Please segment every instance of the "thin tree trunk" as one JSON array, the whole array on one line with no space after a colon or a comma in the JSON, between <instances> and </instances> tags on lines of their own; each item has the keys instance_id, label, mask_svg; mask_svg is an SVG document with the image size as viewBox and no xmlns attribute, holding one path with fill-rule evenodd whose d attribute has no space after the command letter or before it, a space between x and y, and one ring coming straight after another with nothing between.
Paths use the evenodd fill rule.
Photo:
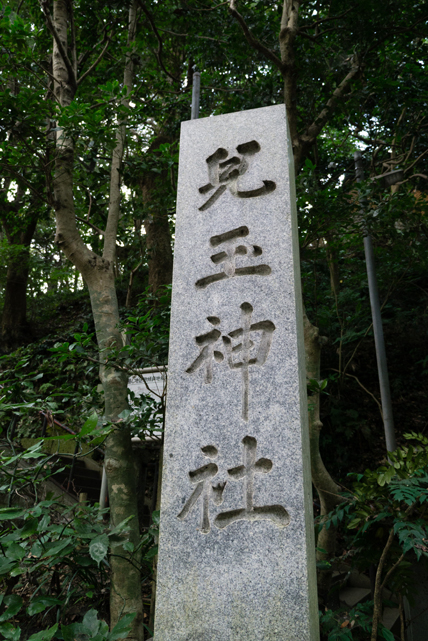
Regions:
<instances>
[{"instance_id":1,"label":"thin tree trunk","mask_svg":"<svg viewBox=\"0 0 428 641\"><path fill-rule=\"evenodd\" d=\"M143 203L150 208L150 215L143 221L146 233L146 252L149 270L148 279L150 290L155 292L163 285L171 284L172 280L173 257L171 245L171 234L169 225L168 214L163 205L156 205L157 190L162 191L167 180L167 172L163 170L162 174L146 173L141 180ZM149 148L148 153L153 153L162 143L171 142L168 138L160 134Z\"/></svg>"},{"instance_id":2,"label":"thin tree trunk","mask_svg":"<svg viewBox=\"0 0 428 641\"><path fill-rule=\"evenodd\" d=\"M237 11L236 4L237 0L229 0L229 10L239 24L248 43L278 69L283 79L284 96L293 150L295 169L297 175L305 160L319 135L330 118L332 111L343 97L360 70L359 60L356 54L350 59L351 69L340 83L335 87L325 105L303 132L298 132L297 83L297 70L295 54L295 41L299 33L298 24L300 0L283 0L283 6L279 36L280 54L280 59L276 53L256 38L241 14Z\"/></svg>"},{"instance_id":3,"label":"thin tree trunk","mask_svg":"<svg viewBox=\"0 0 428 641\"><path fill-rule=\"evenodd\" d=\"M342 500L339 494L339 488L333 480L326 469L321 457L319 446L320 433L322 428L322 423L320 419L320 395L317 391L308 396L311 462L312 480L320 500L320 513L321 519L331 511ZM304 335L307 379L320 382L320 367L321 347L324 340L319 335L319 330L311 324L305 312L304 317ZM329 560L334 555L336 543L336 528L330 526L330 528L323 527L318 536L317 543L317 561ZM318 574L318 589L321 597L326 598L330 587L332 570L321 570Z\"/></svg>"},{"instance_id":4,"label":"thin tree trunk","mask_svg":"<svg viewBox=\"0 0 428 641\"><path fill-rule=\"evenodd\" d=\"M56 243L79 270L89 290L101 362L106 362L108 349L119 349L122 345L122 338L118 329L119 317L114 274L116 238L120 207L120 170L125 142L126 122L122 121L118 129L111 170L112 175L108 219L104 237L104 251L102 257L96 254L85 245L76 226L73 193L74 143L62 129L57 129L54 179L53 183L56 220L57 224ZM137 495L135 485L135 471L129 430L120 425L119 414L128 407L127 396L127 378L124 373L102 364L99 369L105 397L105 418L117 427L107 440L105 464L109 487L111 524L116 525L129 516L133 517L128 524L128 532L111 541L111 627L125 614L131 612L136 614L128 639L143 641L144 635L139 560L124 550L122 543L127 540L137 546L139 538ZM56 0L53 4L53 21L44 3L45 16L54 37L53 56L54 93L60 105L65 108L73 100L77 87L76 55L74 49L71 63L67 55L67 28L73 6L65 0ZM128 44L134 40L136 21L136 0L129 10ZM125 66L124 81L129 93L132 87L133 69L132 58L129 54ZM125 107L130 103L127 95L124 99Z\"/></svg>"},{"instance_id":5,"label":"thin tree trunk","mask_svg":"<svg viewBox=\"0 0 428 641\"><path fill-rule=\"evenodd\" d=\"M113 274L116 257L116 239L120 212L121 190L121 170L126 138L126 118L118 126L116 137L116 145L112 155L109 208L108 219L105 232L103 259L112 267L109 271L112 277L108 289L105 282L100 298L97 287L91 298L95 322L101 329L97 333L99 344L106 345L113 341L117 347L122 344L122 338L117 328L119 317ZM132 516L132 527L129 538L136 548L139 540L138 503L135 482L138 475L132 449L130 432L122 427L114 431L106 440L106 453L105 464L107 477L112 525L116 525L125 518ZM110 608L111 628L125 613L136 613L131 632L127 639L144 640L142 593L141 588L140 556L134 554L131 564L129 556L122 547L123 539L112 542L111 555L112 580L110 594ZM100 367L100 374L105 396L105 415L108 420L117 421L119 413L128 407L127 377L122 372L104 367ZM135 0L130 4L128 23L128 50L124 73L124 85L127 89L127 93L122 100L122 106L129 109L129 95L133 88L134 66L132 61L131 48L135 38L137 18L137 2Z\"/></svg>"},{"instance_id":6,"label":"thin tree trunk","mask_svg":"<svg viewBox=\"0 0 428 641\"><path fill-rule=\"evenodd\" d=\"M156 213L151 220L145 221L147 255L149 270L149 278L148 280L151 291L155 292L163 285L171 284L172 280L172 269L173 259L171 245L171 236L167 213Z\"/></svg>"},{"instance_id":7,"label":"thin tree trunk","mask_svg":"<svg viewBox=\"0 0 428 641\"><path fill-rule=\"evenodd\" d=\"M27 319L27 307L26 292L29 273L28 260L28 248L21 251L19 254L9 261L7 269L4 304L1 327L1 347L3 352L7 353L16 349L28 340L31 336L30 328Z\"/></svg>"},{"instance_id":8,"label":"thin tree trunk","mask_svg":"<svg viewBox=\"0 0 428 641\"><path fill-rule=\"evenodd\" d=\"M326 249L326 254L330 275L330 284L332 293L336 299L339 293L340 283L340 275L338 261L338 257L337 253L336 248L333 247L331 235L329 234L325 236L327 240Z\"/></svg>"},{"instance_id":9,"label":"thin tree trunk","mask_svg":"<svg viewBox=\"0 0 428 641\"><path fill-rule=\"evenodd\" d=\"M1 322L1 351L6 352L13 351L27 342L31 337L30 325L27 320L27 288L29 273L29 250L37 224L37 216L33 216L23 231L11 234L5 220L3 223L8 241L14 255L8 263L5 291L5 296ZM16 203L18 207L23 190L18 190ZM12 249L14 245L19 248L18 252Z\"/></svg>"}]
</instances>

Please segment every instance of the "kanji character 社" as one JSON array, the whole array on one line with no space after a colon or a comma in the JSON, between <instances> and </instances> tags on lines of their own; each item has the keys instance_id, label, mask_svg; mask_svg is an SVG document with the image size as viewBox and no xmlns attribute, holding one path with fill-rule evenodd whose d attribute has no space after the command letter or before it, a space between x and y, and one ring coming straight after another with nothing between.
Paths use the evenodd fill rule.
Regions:
<instances>
[{"instance_id":1,"label":"kanji character \u793e","mask_svg":"<svg viewBox=\"0 0 428 641\"><path fill-rule=\"evenodd\" d=\"M218 472L218 466L211 462L194 471L189 472L189 478L191 483L196 486L194 490L181 511L177 516L180 520L184 520L195 505L200 497L202 497L201 518L201 523L200 532L207 534L211 529L209 517L209 504L210 498L216 506L221 504L223 499L222 497L226 482L217 484L215 487L211 482ZM211 445L201 448L203 455L211 460L216 460L218 453L217 448Z\"/></svg>"},{"instance_id":2,"label":"kanji character \u793e","mask_svg":"<svg viewBox=\"0 0 428 641\"><path fill-rule=\"evenodd\" d=\"M220 513L215 518L214 523L218 529L222 529L239 520L246 520L250 521L263 520L269 520L279 527L285 527L289 525L290 521L290 517L286 509L282 505L254 506L254 478L256 474L266 474L270 472L273 466L272 461L266 458L261 458L256 461L257 443L255 438L247 436L242 441L244 446L243 461L243 465L228 470L229 477L233 480L243 480L244 484L243 493L245 506L241 508Z\"/></svg>"}]
</instances>

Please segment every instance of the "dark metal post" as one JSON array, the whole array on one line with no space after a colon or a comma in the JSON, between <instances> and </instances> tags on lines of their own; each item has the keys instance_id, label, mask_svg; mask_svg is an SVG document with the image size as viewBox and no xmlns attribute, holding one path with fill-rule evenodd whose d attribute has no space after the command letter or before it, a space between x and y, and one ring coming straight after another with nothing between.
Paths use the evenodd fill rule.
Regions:
<instances>
[{"instance_id":1,"label":"dark metal post","mask_svg":"<svg viewBox=\"0 0 428 641\"><path fill-rule=\"evenodd\" d=\"M74 454L72 458L72 462L69 474L66 491L69 492L70 488L71 487L74 474L76 459L79 449L79 444L77 441L76 444Z\"/></svg>"},{"instance_id":2,"label":"dark metal post","mask_svg":"<svg viewBox=\"0 0 428 641\"><path fill-rule=\"evenodd\" d=\"M43 415L43 419L42 430L41 436L43 439L46 435L47 421L47 416L45 415Z\"/></svg>"},{"instance_id":3,"label":"dark metal post","mask_svg":"<svg viewBox=\"0 0 428 641\"><path fill-rule=\"evenodd\" d=\"M382 410L386 443L387 451L390 452L396 450L396 443L388 372L381 314L381 310L376 275L372 240L366 225L364 228L364 244L368 282L374 334L377 363L381 397ZM354 155L355 166L355 170L357 182L362 182L364 178L362 155L360 151L356 151Z\"/></svg>"},{"instance_id":4,"label":"dark metal post","mask_svg":"<svg viewBox=\"0 0 428 641\"><path fill-rule=\"evenodd\" d=\"M199 119L200 90L200 72L194 70L193 77L192 96L191 115L191 119Z\"/></svg>"},{"instance_id":5,"label":"dark metal post","mask_svg":"<svg viewBox=\"0 0 428 641\"><path fill-rule=\"evenodd\" d=\"M105 466L105 459L104 462L102 473L102 478L100 494L99 503L99 510L100 512L105 508L108 491L108 486L106 473Z\"/></svg>"}]
</instances>

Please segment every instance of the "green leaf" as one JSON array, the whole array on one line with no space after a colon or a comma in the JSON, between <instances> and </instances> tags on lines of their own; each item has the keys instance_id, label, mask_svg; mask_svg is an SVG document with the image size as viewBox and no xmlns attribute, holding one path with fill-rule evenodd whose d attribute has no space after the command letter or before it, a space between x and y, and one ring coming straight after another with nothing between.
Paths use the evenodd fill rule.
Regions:
<instances>
[{"instance_id":1,"label":"green leaf","mask_svg":"<svg viewBox=\"0 0 428 641\"><path fill-rule=\"evenodd\" d=\"M91 558L97 562L98 564L107 556L109 544L109 538L106 534L102 534L91 541L89 547L89 551Z\"/></svg>"},{"instance_id":2,"label":"green leaf","mask_svg":"<svg viewBox=\"0 0 428 641\"><path fill-rule=\"evenodd\" d=\"M110 530L108 536L112 536L115 535L122 533L125 529L127 529L128 522L134 518L133 514L125 519L116 526Z\"/></svg>"},{"instance_id":3,"label":"green leaf","mask_svg":"<svg viewBox=\"0 0 428 641\"><path fill-rule=\"evenodd\" d=\"M92 637L98 632L100 626L100 622L99 622L97 617L98 613L95 609L90 609L85 615L83 619L83 625L90 630Z\"/></svg>"},{"instance_id":4,"label":"green leaf","mask_svg":"<svg viewBox=\"0 0 428 641\"><path fill-rule=\"evenodd\" d=\"M58 623L55 623L52 627L46 630L38 632L39 633L34 634L29 637L28 641L49 641L52 639L56 632L58 628Z\"/></svg>"},{"instance_id":5,"label":"green leaf","mask_svg":"<svg viewBox=\"0 0 428 641\"><path fill-rule=\"evenodd\" d=\"M348 529L352 529L356 528L359 524L361 520L361 519L357 517L350 521L347 526Z\"/></svg>"},{"instance_id":6,"label":"green leaf","mask_svg":"<svg viewBox=\"0 0 428 641\"><path fill-rule=\"evenodd\" d=\"M108 625L105 621L101 620L100 622L99 633L103 635L103 639L107 637L109 631L109 627Z\"/></svg>"},{"instance_id":7,"label":"green leaf","mask_svg":"<svg viewBox=\"0 0 428 641\"><path fill-rule=\"evenodd\" d=\"M43 548L39 541L36 541L33 545L31 549L31 554L35 557L37 558L41 556L43 552Z\"/></svg>"},{"instance_id":8,"label":"green leaf","mask_svg":"<svg viewBox=\"0 0 428 641\"><path fill-rule=\"evenodd\" d=\"M36 597L36 598L32 600L27 609L27 613L32 616L39 613L44 611L48 607L55 605L62 605L62 601L53 597L47 596Z\"/></svg>"},{"instance_id":9,"label":"green leaf","mask_svg":"<svg viewBox=\"0 0 428 641\"><path fill-rule=\"evenodd\" d=\"M95 430L97 426L98 422L98 415L95 411L86 421L82 427L81 432L80 430L79 436L85 436L89 434Z\"/></svg>"},{"instance_id":10,"label":"green leaf","mask_svg":"<svg viewBox=\"0 0 428 641\"><path fill-rule=\"evenodd\" d=\"M77 636L82 630L82 625L78 623L74 623L66 626L62 625L61 628L61 633L63 637L64 641L76 641Z\"/></svg>"},{"instance_id":11,"label":"green leaf","mask_svg":"<svg viewBox=\"0 0 428 641\"><path fill-rule=\"evenodd\" d=\"M11 623L4 623L0 625L0 632L4 637L6 639L12 641L19 641L21 634L21 628L17 627L16 629Z\"/></svg>"},{"instance_id":12,"label":"green leaf","mask_svg":"<svg viewBox=\"0 0 428 641\"><path fill-rule=\"evenodd\" d=\"M126 614L116 625L107 637L108 641L115 641L118 639L123 639L127 636L131 629L131 625L137 613L133 613L131 614Z\"/></svg>"},{"instance_id":13,"label":"green leaf","mask_svg":"<svg viewBox=\"0 0 428 641\"><path fill-rule=\"evenodd\" d=\"M20 531L20 536L23 538L29 537L37 531L38 524L38 520L36 518L32 518L25 522L25 523L23 527Z\"/></svg>"},{"instance_id":14,"label":"green leaf","mask_svg":"<svg viewBox=\"0 0 428 641\"><path fill-rule=\"evenodd\" d=\"M8 520L15 519L20 517L27 511L21 508L0 508L0 520Z\"/></svg>"},{"instance_id":15,"label":"green leaf","mask_svg":"<svg viewBox=\"0 0 428 641\"><path fill-rule=\"evenodd\" d=\"M0 576L6 574L10 573L11 569L15 566L15 562L8 559L4 557L0 557Z\"/></svg>"},{"instance_id":16,"label":"green leaf","mask_svg":"<svg viewBox=\"0 0 428 641\"><path fill-rule=\"evenodd\" d=\"M153 546L153 547L149 549L147 553L145 554L144 558L146 561L149 560L153 559L158 553L158 546Z\"/></svg>"},{"instance_id":17,"label":"green leaf","mask_svg":"<svg viewBox=\"0 0 428 641\"><path fill-rule=\"evenodd\" d=\"M21 597L17 595L8 595L4 598L3 603L6 607L6 611L0 616L0 622L4 622L13 617L19 612L22 606L23 601Z\"/></svg>"},{"instance_id":18,"label":"green leaf","mask_svg":"<svg viewBox=\"0 0 428 641\"><path fill-rule=\"evenodd\" d=\"M382 627L381 634L383 638L387 641L393 641L395 640L395 636L394 635L391 631L384 627Z\"/></svg>"},{"instance_id":19,"label":"green leaf","mask_svg":"<svg viewBox=\"0 0 428 641\"><path fill-rule=\"evenodd\" d=\"M123 544L123 546L124 550L130 553L132 553L133 552L135 548L134 544L130 541L125 541Z\"/></svg>"},{"instance_id":20,"label":"green leaf","mask_svg":"<svg viewBox=\"0 0 428 641\"><path fill-rule=\"evenodd\" d=\"M6 557L12 560L20 560L26 555L26 551L22 546L17 543L13 542L7 549L6 553Z\"/></svg>"},{"instance_id":21,"label":"green leaf","mask_svg":"<svg viewBox=\"0 0 428 641\"><path fill-rule=\"evenodd\" d=\"M63 540L49 545L49 547L48 551L43 554L43 557L47 557L55 555L62 551L69 545L73 542L71 538L67 538Z\"/></svg>"}]
</instances>

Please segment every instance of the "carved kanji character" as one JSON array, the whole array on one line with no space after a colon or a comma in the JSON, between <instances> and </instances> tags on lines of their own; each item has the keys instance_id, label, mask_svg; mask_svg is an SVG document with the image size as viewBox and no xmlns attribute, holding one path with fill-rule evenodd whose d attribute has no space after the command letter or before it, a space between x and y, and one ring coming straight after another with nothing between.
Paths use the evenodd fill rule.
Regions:
<instances>
[{"instance_id":1,"label":"carved kanji character","mask_svg":"<svg viewBox=\"0 0 428 641\"><path fill-rule=\"evenodd\" d=\"M213 361L219 362L223 361L224 357L223 353L214 349L217 342L221 336L221 332L217 329L214 329L209 332L196 337L195 336L195 341L200 348L200 352L198 356L186 371L188 373L192 373L198 370L203 364L205 367L205 383L212 383L213 373ZM220 319L216 317L208 317L207 320L214 326L220 325Z\"/></svg>"},{"instance_id":2,"label":"carved kanji character","mask_svg":"<svg viewBox=\"0 0 428 641\"><path fill-rule=\"evenodd\" d=\"M268 357L272 341L272 335L275 330L275 326L272 321L266 320L251 324L253 309L250 303L244 302L241 307L242 326L228 334L228 336L223 336L223 340L227 353L228 364L231 369L240 369L242 373L243 385L243 389L242 416L244 420L248 420L249 391L249 367L252 365L263 365ZM254 356L251 356L251 350L255 344L251 339L251 332L261 331L261 336ZM241 342L235 346L232 345L232 339L240 338ZM237 363L234 359L235 354L239 354L240 359Z\"/></svg>"},{"instance_id":3,"label":"carved kanji character","mask_svg":"<svg viewBox=\"0 0 428 641\"><path fill-rule=\"evenodd\" d=\"M219 235L211 237L210 243L213 248L223 244L225 250L211 255L211 261L217 265L223 265L223 271L208 276L198 280L195 284L199 288L204 288L213 283L219 281L236 276L253 275L267 275L271 274L271 268L267 265L252 265L244 267L236 267L236 258L239 256L250 256L254 258L258 257L263 253L262 248L256 245L248 245L238 244L239 239L248 236L249 232L248 227L243 226Z\"/></svg>"},{"instance_id":4,"label":"carved kanji character","mask_svg":"<svg viewBox=\"0 0 428 641\"><path fill-rule=\"evenodd\" d=\"M199 188L199 193L204 194L216 189L210 197L198 210L205 211L228 189L233 196L241 198L251 198L270 193L276 189L275 181L263 180L263 185L256 189L244 191L239 190L238 183L239 177L246 173L249 167L249 159L261 150L260 146L258 142L254 140L237 146L236 149L239 155L228 158L229 152L225 149L220 147L210 156L206 160L208 167L209 182L205 185Z\"/></svg>"},{"instance_id":5,"label":"carved kanji character","mask_svg":"<svg viewBox=\"0 0 428 641\"><path fill-rule=\"evenodd\" d=\"M202 501L201 510L201 524L200 531L206 535L211 530L209 515L209 503L210 499L218 506L223 502L223 493L226 483L218 483L215 487L211 482L218 472L218 466L211 462L201 467L194 471L189 472L189 478L191 483L196 486L194 490L181 511L177 516L178 519L184 520L195 505L200 497ZM211 460L216 460L218 453L217 448L211 445L201 448L203 455Z\"/></svg>"},{"instance_id":6,"label":"carved kanji character","mask_svg":"<svg viewBox=\"0 0 428 641\"><path fill-rule=\"evenodd\" d=\"M274 323L269 320L260 321L256 323L251 323L253 310L252 305L246 302L240 306L243 326L222 337L227 355L227 362L231 370L239 369L242 373L243 386L242 397L242 416L244 420L248 421L249 391L249 367L255 365L263 365L268 357L272 341L272 336L275 329ZM213 361L221 362L225 359L223 353L214 349L221 336L220 330L215 329L194 338L200 349L200 353L193 363L185 371L190 374L196 372L200 367L205 366L205 383L211 383L213 378ZM220 325L220 319L216 317L208 317L207 320L213 325ZM261 332L256 343L250 338L253 332ZM231 344L233 339L240 338L241 342L236 345ZM241 357L239 361L234 361L237 354Z\"/></svg>"},{"instance_id":7,"label":"carved kanji character","mask_svg":"<svg viewBox=\"0 0 428 641\"><path fill-rule=\"evenodd\" d=\"M245 506L241 508L220 513L215 518L214 523L218 529L222 529L239 520L246 520L250 521L263 520L269 520L279 527L286 527L290 521L290 517L286 509L282 505L254 506L254 478L256 474L266 474L270 472L273 466L272 460L265 458L261 458L256 461L257 442L255 438L247 436L242 441L244 446L243 459L243 465L228 470L229 477L233 480L243 480L243 497Z\"/></svg>"}]
</instances>

